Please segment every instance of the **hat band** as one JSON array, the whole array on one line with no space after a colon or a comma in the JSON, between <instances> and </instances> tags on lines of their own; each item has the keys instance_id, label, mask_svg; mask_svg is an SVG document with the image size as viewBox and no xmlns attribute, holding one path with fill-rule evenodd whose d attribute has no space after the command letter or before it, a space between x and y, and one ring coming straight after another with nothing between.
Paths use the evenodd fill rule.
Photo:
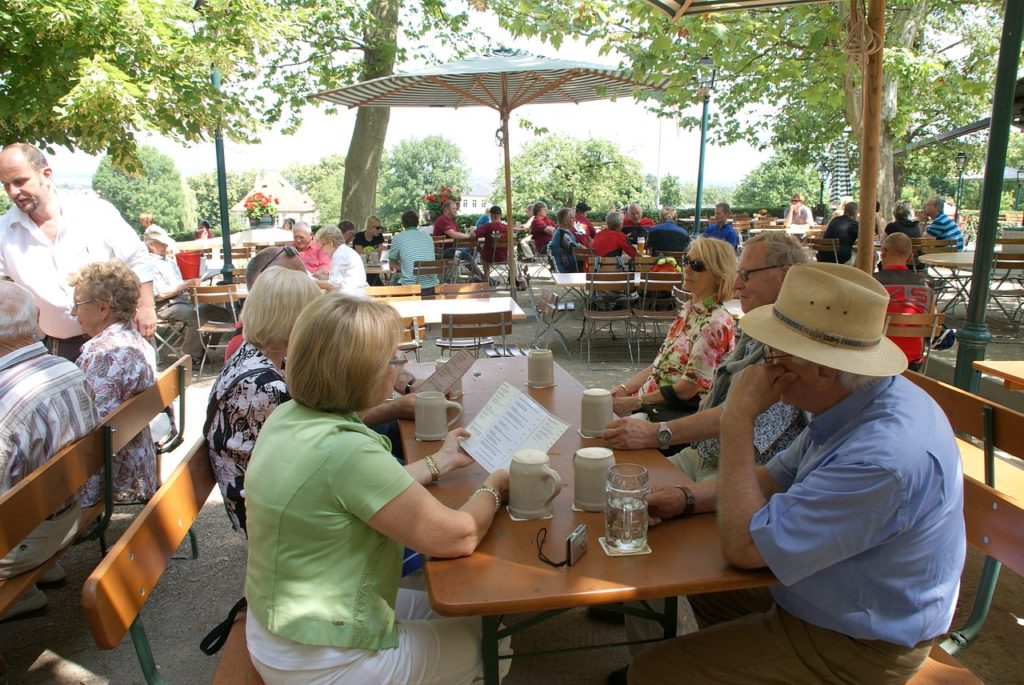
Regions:
<instances>
[{"instance_id":1,"label":"hat band","mask_svg":"<svg viewBox=\"0 0 1024 685\"><path fill-rule=\"evenodd\" d=\"M773 307L772 312L774 317L788 327L816 341L835 346L857 349L865 349L877 346L881 342L881 337L868 340L841 336L829 333L808 327L786 316L777 307Z\"/></svg>"}]
</instances>

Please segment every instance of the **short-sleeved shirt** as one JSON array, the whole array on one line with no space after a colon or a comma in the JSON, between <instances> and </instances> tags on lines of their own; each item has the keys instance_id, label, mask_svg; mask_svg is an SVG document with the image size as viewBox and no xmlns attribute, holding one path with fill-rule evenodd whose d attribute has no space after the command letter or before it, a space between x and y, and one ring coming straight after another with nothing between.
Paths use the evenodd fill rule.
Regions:
<instances>
[{"instance_id":1,"label":"short-sleeved shirt","mask_svg":"<svg viewBox=\"0 0 1024 685\"><path fill-rule=\"evenodd\" d=\"M497 222L489 222L481 225L474 230L474 234L479 238L484 238L484 242L480 252L483 260L490 263L502 262L508 259L508 250L506 244L508 232L507 224L498 220Z\"/></svg>"},{"instance_id":2,"label":"short-sleeved shirt","mask_svg":"<svg viewBox=\"0 0 1024 685\"><path fill-rule=\"evenodd\" d=\"M60 193L58 197L61 210L55 242L51 243L31 218L13 204L0 219L0 278L7 277L28 289L33 295L39 309L39 327L47 335L62 339L83 335L77 319L71 315L75 291L67 281L71 274L91 262L121 259L136 273L142 283L152 282L153 276L147 249L132 227L127 224L111 203L101 199Z\"/></svg>"},{"instance_id":3,"label":"short-sleeved shirt","mask_svg":"<svg viewBox=\"0 0 1024 685\"><path fill-rule=\"evenodd\" d=\"M339 293L354 296L363 296L368 286L365 269L361 258L352 248L346 245L340 245L336 249L331 259L331 266L328 281L337 288Z\"/></svg>"},{"instance_id":4,"label":"short-sleeved shirt","mask_svg":"<svg viewBox=\"0 0 1024 685\"><path fill-rule=\"evenodd\" d=\"M435 287L438 283L438 276L431 274L417 278L414 273L414 267L417 262L434 260L435 255L433 242L430 235L412 226L394 235L389 252L389 259L393 261L397 260L400 265L399 284L404 285L414 285L418 283L422 288L428 288Z\"/></svg>"},{"instance_id":5,"label":"short-sleeved shirt","mask_svg":"<svg viewBox=\"0 0 1024 685\"><path fill-rule=\"evenodd\" d=\"M629 243L625 234L621 231L609 229L599 231L592 241L591 246L597 256L605 257L607 256L618 257L625 253L631 256L636 255L636 249Z\"/></svg>"},{"instance_id":6,"label":"short-sleeved shirt","mask_svg":"<svg viewBox=\"0 0 1024 685\"><path fill-rule=\"evenodd\" d=\"M891 299L886 312L900 314L925 314L930 310L933 299L933 292L930 280L923 273L911 271L907 266L896 266L881 269L873 275L886 289ZM890 339L904 352L911 363L919 362L923 355L923 339L918 337L894 336L889 334Z\"/></svg>"},{"instance_id":7,"label":"short-sleeved shirt","mask_svg":"<svg viewBox=\"0 0 1024 685\"><path fill-rule=\"evenodd\" d=\"M700 303L687 302L683 304L666 337L653 363L652 373L639 390L645 394L657 391L660 386L686 381L698 386L701 392L705 392L711 387L715 372L720 363L734 348L734 329L732 317L721 304L709 298Z\"/></svg>"},{"instance_id":8,"label":"short-sleeved shirt","mask_svg":"<svg viewBox=\"0 0 1024 685\"><path fill-rule=\"evenodd\" d=\"M358 232L354 235L352 247L356 249L360 253L364 251L364 248L369 247L376 249L383 244L384 240L383 234L379 233L371 240L366 238L365 232Z\"/></svg>"},{"instance_id":9,"label":"short-sleeved shirt","mask_svg":"<svg viewBox=\"0 0 1024 685\"><path fill-rule=\"evenodd\" d=\"M734 249L738 249L738 236L731 222L727 222L723 224L710 224L701 236L707 238L714 238L722 240L732 245Z\"/></svg>"},{"instance_id":10,"label":"short-sleeved shirt","mask_svg":"<svg viewBox=\"0 0 1024 685\"><path fill-rule=\"evenodd\" d=\"M797 441L767 464L768 473L781 490L751 517L750 532L757 550L782 584L770 588L777 604L804 621L857 639L882 640L909 647L946 632L953 617L966 550L961 460L947 417L925 392L900 376L881 379L851 394L815 418Z\"/></svg>"},{"instance_id":11,"label":"short-sleeved shirt","mask_svg":"<svg viewBox=\"0 0 1024 685\"><path fill-rule=\"evenodd\" d=\"M440 238L443 237L450 237L447 232L450 230L461 233L455 221L446 215L442 214L434 221L432 236Z\"/></svg>"},{"instance_id":12,"label":"short-sleeved shirt","mask_svg":"<svg viewBox=\"0 0 1024 685\"><path fill-rule=\"evenodd\" d=\"M964 239L962 233L954 220L940 210L939 213L927 227L927 233L933 237L940 240L956 240L956 247L958 251L964 250Z\"/></svg>"},{"instance_id":13,"label":"short-sleeved shirt","mask_svg":"<svg viewBox=\"0 0 1024 685\"><path fill-rule=\"evenodd\" d=\"M838 242L837 252L818 252L816 256L818 262L831 262L846 263L851 259L853 247L856 243L858 237L859 225L858 221L845 215L831 219L823 235L824 238L835 238Z\"/></svg>"},{"instance_id":14,"label":"short-sleeved shirt","mask_svg":"<svg viewBox=\"0 0 1024 685\"><path fill-rule=\"evenodd\" d=\"M331 259L323 250L320 244L313 240L305 250L297 250L302 261L306 269L310 274L314 274L322 269L329 271L331 264Z\"/></svg>"},{"instance_id":15,"label":"short-sleeved shirt","mask_svg":"<svg viewBox=\"0 0 1024 685\"><path fill-rule=\"evenodd\" d=\"M301 644L372 650L395 648L398 642L395 620L395 605L403 555L403 546L373 529L368 522L380 510L415 482L391 455L389 441L364 425L354 414L340 415L317 411L291 401L278 408L264 426L253 453L246 479L249 525L249 551L245 592L251 614L270 632Z\"/></svg>"},{"instance_id":16,"label":"short-sleeved shirt","mask_svg":"<svg viewBox=\"0 0 1024 685\"><path fill-rule=\"evenodd\" d=\"M551 239L552 234L550 234L545 230L548 228L555 228L557 224L548 216L543 216L537 215L533 217L530 227L530 232L537 250L540 251L546 248Z\"/></svg>"}]
</instances>

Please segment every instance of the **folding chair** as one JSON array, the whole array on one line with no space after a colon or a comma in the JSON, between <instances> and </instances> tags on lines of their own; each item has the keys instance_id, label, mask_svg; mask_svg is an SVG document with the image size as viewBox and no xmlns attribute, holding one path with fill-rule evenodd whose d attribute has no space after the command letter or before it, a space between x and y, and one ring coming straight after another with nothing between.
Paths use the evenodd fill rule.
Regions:
<instances>
[{"instance_id":1,"label":"folding chair","mask_svg":"<svg viewBox=\"0 0 1024 685\"><path fill-rule=\"evenodd\" d=\"M926 373L930 356L931 342L941 332L945 314L939 313L917 314L906 314L892 313L887 315L885 333L887 337L918 338L923 338L923 359L920 373Z\"/></svg>"},{"instance_id":2,"label":"folding chair","mask_svg":"<svg viewBox=\"0 0 1024 685\"><path fill-rule=\"evenodd\" d=\"M632 259L632 270L635 272L645 274L658 263L659 257L651 255L652 256L637 254Z\"/></svg>"},{"instance_id":3,"label":"folding chair","mask_svg":"<svg viewBox=\"0 0 1024 685\"><path fill-rule=\"evenodd\" d=\"M632 308L633 324L637 351L636 358L640 359L640 348L643 338L653 339L659 342L665 338L660 329L662 323L670 324L676 318L679 307L674 296L674 290L682 287L682 272L646 272L638 286L639 298ZM651 324L654 330L653 335L648 335L647 324Z\"/></svg>"},{"instance_id":4,"label":"folding chair","mask_svg":"<svg viewBox=\"0 0 1024 685\"><path fill-rule=\"evenodd\" d=\"M509 349L506 343L507 338L512 332L512 313L508 311L460 314L452 313L441 313L441 337L435 341L443 356L446 349L451 354L453 350L470 349L478 356L481 348L494 346L494 337L500 337L502 353Z\"/></svg>"},{"instance_id":5,"label":"folding chair","mask_svg":"<svg viewBox=\"0 0 1024 685\"><path fill-rule=\"evenodd\" d=\"M440 299L464 299L484 297L489 296L496 291L486 283L478 282L476 283L460 283L442 284L438 286L435 291L436 296Z\"/></svg>"},{"instance_id":6,"label":"folding chair","mask_svg":"<svg viewBox=\"0 0 1024 685\"><path fill-rule=\"evenodd\" d=\"M990 298L1015 327L1019 329L1024 308L1024 253L995 252L992 268L992 283L990 291Z\"/></svg>"},{"instance_id":7,"label":"folding chair","mask_svg":"<svg viewBox=\"0 0 1024 685\"><path fill-rule=\"evenodd\" d=\"M575 304L572 300L560 301L559 295L552 290L546 288L541 290L541 296L536 308L538 325L543 327L535 335L529 346L533 348L538 348L552 336L556 336L565 351L567 358L572 359L571 352L566 337L557 327L558 322L563 318L571 313L575 308Z\"/></svg>"},{"instance_id":8,"label":"folding chair","mask_svg":"<svg viewBox=\"0 0 1024 685\"><path fill-rule=\"evenodd\" d=\"M201 378L207 357L211 349L226 349L230 337L235 333L237 325L237 311L236 304L240 302L239 293L240 284L235 283L228 285L202 286L193 286L188 289L196 317L197 330L204 350L197 379ZM210 320L203 323L200 316L200 306L206 304L212 304L220 306L231 314L231 321L220 321ZM212 343L212 339L217 336L222 336L222 342L216 344Z\"/></svg>"},{"instance_id":9,"label":"folding chair","mask_svg":"<svg viewBox=\"0 0 1024 685\"><path fill-rule=\"evenodd\" d=\"M413 285L375 286L368 286L365 290L366 296L388 300L396 299L409 300L417 300L421 299L421 287L418 283Z\"/></svg>"},{"instance_id":10,"label":"folding chair","mask_svg":"<svg viewBox=\"0 0 1024 685\"><path fill-rule=\"evenodd\" d=\"M447 277L450 271L450 263L446 260L430 260L418 261L414 263L413 270L414 276L418 281L422 277L431 276L435 276L440 284L446 283L448 281Z\"/></svg>"},{"instance_id":11,"label":"folding chair","mask_svg":"<svg viewBox=\"0 0 1024 685\"><path fill-rule=\"evenodd\" d=\"M185 321L161 318L158 317L157 326L154 336L153 342L158 359L163 352L170 352L176 359L184 354L181 347L184 342L186 332L190 324L189 320ZM157 310L162 306L158 303Z\"/></svg>"},{"instance_id":12,"label":"folding chair","mask_svg":"<svg viewBox=\"0 0 1024 685\"><path fill-rule=\"evenodd\" d=\"M412 351L415 355L416 361L420 361L420 352L426 333L426 325L424 316L402 317L403 327L402 334L398 349L405 353Z\"/></svg>"},{"instance_id":13,"label":"folding chair","mask_svg":"<svg viewBox=\"0 0 1024 685\"><path fill-rule=\"evenodd\" d=\"M805 244L811 251L813 256L819 253L832 253L835 255L838 253L839 245L838 239L834 238L808 238Z\"/></svg>"},{"instance_id":14,"label":"folding chair","mask_svg":"<svg viewBox=\"0 0 1024 685\"><path fill-rule=\"evenodd\" d=\"M632 324L631 302L633 295L634 273L610 273L590 272L586 276L585 302L583 312L583 324L580 337L581 352L585 340L588 368L590 367L593 336L606 327L610 340L616 340L614 325L618 322L623 324L623 339L632 364L634 360L629 339L629 331Z\"/></svg>"}]
</instances>

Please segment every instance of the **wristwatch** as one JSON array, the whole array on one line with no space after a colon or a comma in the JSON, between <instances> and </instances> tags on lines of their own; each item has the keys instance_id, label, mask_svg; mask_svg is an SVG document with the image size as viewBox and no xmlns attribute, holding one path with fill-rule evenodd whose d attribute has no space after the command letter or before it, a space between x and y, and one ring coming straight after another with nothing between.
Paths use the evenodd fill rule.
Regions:
<instances>
[{"instance_id":1,"label":"wristwatch","mask_svg":"<svg viewBox=\"0 0 1024 685\"><path fill-rule=\"evenodd\" d=\"M658 425L657 439L658 439L659 448L666 449L672 444L672 438L673 436L671 431L668 427L666 422L660 422Z\"/></svg>"}]
</instances>

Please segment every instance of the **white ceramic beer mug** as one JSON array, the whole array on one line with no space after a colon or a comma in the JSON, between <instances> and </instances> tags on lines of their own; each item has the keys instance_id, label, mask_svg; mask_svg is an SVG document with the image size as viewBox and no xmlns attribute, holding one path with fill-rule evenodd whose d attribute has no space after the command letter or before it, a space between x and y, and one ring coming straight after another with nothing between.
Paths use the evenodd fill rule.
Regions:
<instances>
[{"instance_id":1,"label":"white ceramic beer mug","mask_svg":"<svg viewBox=\"0 0 1024 685\"><path fill-rule=\"evenodd\" d=\"M578 509L585 511L599 512L605 510L606 496L605 487L610 469L615 463L615 458L612 450L604 447L585 447L576 451L573 461L574 495L574 506Z\"/></svg>"},{"instance_id":2,"label":"white ceramic beer mug","mask_svg":"<svg viewBox=\"0 0 1024 685\"><path fill-rule=\"evenodd\" d=\"M553 355L551 349L531 349L528 354L528 378L527 383L530 387L539 388L554 386Z\"/></svg>"},{"instance_id":3,"label":"white ceramic beer mug","mask_svg":"<svg viewBox=\"0 0 1024 685\"><path fill-rule=\"evenodd\" d=\"M459 403L448 400L442 393L434 391L417 392L415 403L415 435L417 440L428 441L443 440L447 435L448 429L462 416L462 408ZM450 407L456 410L455 417L448 421L447 411Z\"/></svg>"},{"instance_id":4,"label":"white ceramic beer mug","mask_svg":"<svg viewBox=\"0 0 1024 685\"><path fill-rule=\"evenodd\" d=\"M614 417L612 397L610 391L606 389L588 389L583 392L581 402L581 422L580 431L583 436L588 438L601 437L606 426Z\"/></svg>"},{"instance_id":5,"label":"white ceramic beer mug","mask_svg":"<svg viewBox=\"0 0 1024 685\"><path fill-rule=\"evenodd\" d=\"M558 473L550 467L548 454L539 450L527 449L518 451L513 455L509 471L509 495L508 510L511 515L520 519L539 519L552 515L553 511L552 503L561 490L562 481Z\"/></svg>"}]
</instances>

